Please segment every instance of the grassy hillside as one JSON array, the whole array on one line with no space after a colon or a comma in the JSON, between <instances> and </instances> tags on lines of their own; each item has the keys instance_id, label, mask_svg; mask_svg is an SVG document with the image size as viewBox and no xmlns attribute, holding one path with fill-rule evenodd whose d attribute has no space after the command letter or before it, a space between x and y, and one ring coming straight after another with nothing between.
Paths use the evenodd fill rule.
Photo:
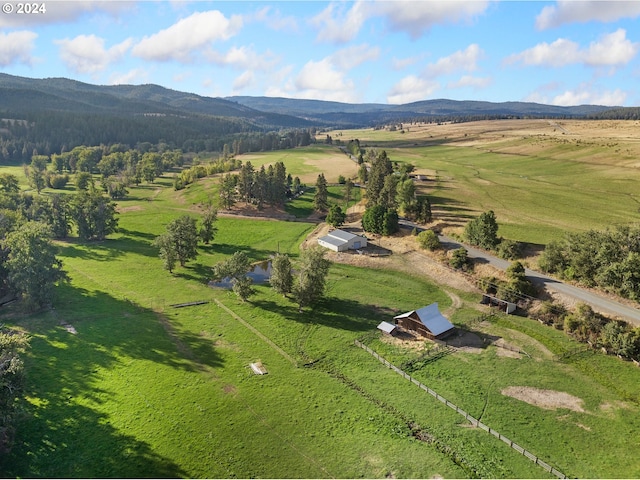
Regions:
<instances>
[{"instance_id":1,"label":"grassy hillside","mask_svg":"<svg viewBox=\"0 0 640 480\"><path fill-rule=\"evenodd\" d=\"M564 121L562 125L545 121L506 121L443 125L406 125L405 133L369 129L333 132L345 141L357 137L364 148L385 149L392 161L409 162L418 167L418 173L427 174L429 181L422 183L422 190L431 196L436 219L454 225L461 225L473 216L490 209L495 211L500 226L499 235L516 240L542 244L561 237L567 231L581 231L591 228L603 229L612 225L640 222L640 198L636 186L640 178L637 160L640 150L640 143L633 134L639 122L592 122Z\"/></svg>"}]
</instances>

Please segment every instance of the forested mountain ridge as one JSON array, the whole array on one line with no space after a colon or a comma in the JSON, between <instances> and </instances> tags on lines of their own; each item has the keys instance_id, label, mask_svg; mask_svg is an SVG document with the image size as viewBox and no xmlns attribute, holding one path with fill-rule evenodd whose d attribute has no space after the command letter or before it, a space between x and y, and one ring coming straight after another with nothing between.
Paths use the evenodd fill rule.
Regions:
<instances>
[{"instance_id":1,"label":"forested mountain ridge","mask_svg":"<svg viewBox=\"0 0 640 480\"><path fill-rule=\"evenodd\" d=\"M227 99L252 108L263 111L300 116L323 123L349 125L360 127L392 121L409 121L415 119L436 119L440 117L447 120L464 120L469 118L532 117L572 118L599 114L617 107L611 107L595 105L584 105L567 107L527 102L506 102L498 103L482 101L460 101L444 99L428 100L399 105L369 103L365 104L351 104L336 102L269 97L232 96Z\"/></svg>"},{"instance_id":2,"label":"forested mountain ridge","mask_svg":"<svg viewBox=\"0 0 640 480\"><path fill-rule=\"evenodd\" d=\"M236 152L293 147L292 138L303 138L298 133L286 139L292 130L309 130L317 128L356 128L415 121L449 121L460 122L482 119L505 118L590 118L611 114L621 119L636 115L638 110L590 105L564 107L522 102L495 103L478 101L429 100L402 105L374 104L353 104L315 100L262 97L240 97L216 98L178 91L151 84L106 86L89 84L64 78L33 79L0 73L0 162L28 162L34 153L47 155L69 151L79 145L122 144L133 147L139 143L162 144L188 152L222 151L225 145Z\"/></svg>"}]
</instances>

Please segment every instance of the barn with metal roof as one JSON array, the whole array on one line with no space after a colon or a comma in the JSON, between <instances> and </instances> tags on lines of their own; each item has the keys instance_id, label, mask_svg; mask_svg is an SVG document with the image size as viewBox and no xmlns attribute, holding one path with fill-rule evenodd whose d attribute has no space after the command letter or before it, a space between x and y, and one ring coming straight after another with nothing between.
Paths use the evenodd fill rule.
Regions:
<instances>
[{"instance_id":1,"label":"barn with metal roof","mask_svg":"<svg viewBox=\"0 0 640 480\"><path fill-rule=\"evenodd\" d=\"M394 317L395 323L406 330L414 331L425 337L432 339L441 339L447 336L453 332L455 328L453 324L445 317L440 313L437 302L425 307L398 315Z\"/></svg>"},{"instance_id":2,"label":"barn with metal roof","mask_svg":"<svg viewBox=\"0 0 640 480\"><path fill-rule=\"evenodd\" d=\"M337 252L341 252L349 250L356 250L367 246L367 238L362 236L351 233L340 229L337 229L330 232L325 236L318 238L318 244L324 247Z\"/></svg>"}]
</instances>

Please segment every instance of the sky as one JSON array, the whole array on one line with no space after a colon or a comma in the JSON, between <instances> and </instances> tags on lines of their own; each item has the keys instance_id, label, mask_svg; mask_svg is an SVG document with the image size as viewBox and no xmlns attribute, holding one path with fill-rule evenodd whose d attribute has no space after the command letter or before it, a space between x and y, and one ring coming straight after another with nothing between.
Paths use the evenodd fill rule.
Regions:
<instances>
[{"instance_id":1,"label":"sky","mask_svg":"<svg viewBox=\"0 0 640 480\"><path fill-rule=\"evenodd\" d=\"M97 85L151 84L212 97L243 95L313 99L355 103L400 104L432 99L477 100L497 102L526 101L565 106L587 104L626 106L640 106L640 1L484 1L427 0L281 1L39 1L23 4L9 0L0 0L0 72L32 78L65 77Z\"/></svg>"}]
</instances>

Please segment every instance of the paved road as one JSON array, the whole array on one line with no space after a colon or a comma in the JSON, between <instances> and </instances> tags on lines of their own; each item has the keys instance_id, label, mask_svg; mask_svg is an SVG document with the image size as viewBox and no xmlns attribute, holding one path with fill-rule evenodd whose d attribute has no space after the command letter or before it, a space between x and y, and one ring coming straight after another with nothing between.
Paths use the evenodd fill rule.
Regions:
<instances>
[{"instance_id":1,"label":"paved road","mask_svg":"<svg viewBox=\"0 0 640 480\"><path fill-rule=\"evenodd\" d=\"M594 310L624 319L636 326L640 326L640 310L611 300L603 296L584 289L567 284L539 272L527 268L525 272L528 278L535 284L558 292L590 305ZM510 262L499 258L479 249L466 245L446 236L439 235L439 239L445 248L452 249L463 247L467 250L468 256L481 262L485 262L499 269L506 270ZM404 227L421 229L420 227L406 220L402 219L399 224Z\"/></svg>"}]
</instances>

